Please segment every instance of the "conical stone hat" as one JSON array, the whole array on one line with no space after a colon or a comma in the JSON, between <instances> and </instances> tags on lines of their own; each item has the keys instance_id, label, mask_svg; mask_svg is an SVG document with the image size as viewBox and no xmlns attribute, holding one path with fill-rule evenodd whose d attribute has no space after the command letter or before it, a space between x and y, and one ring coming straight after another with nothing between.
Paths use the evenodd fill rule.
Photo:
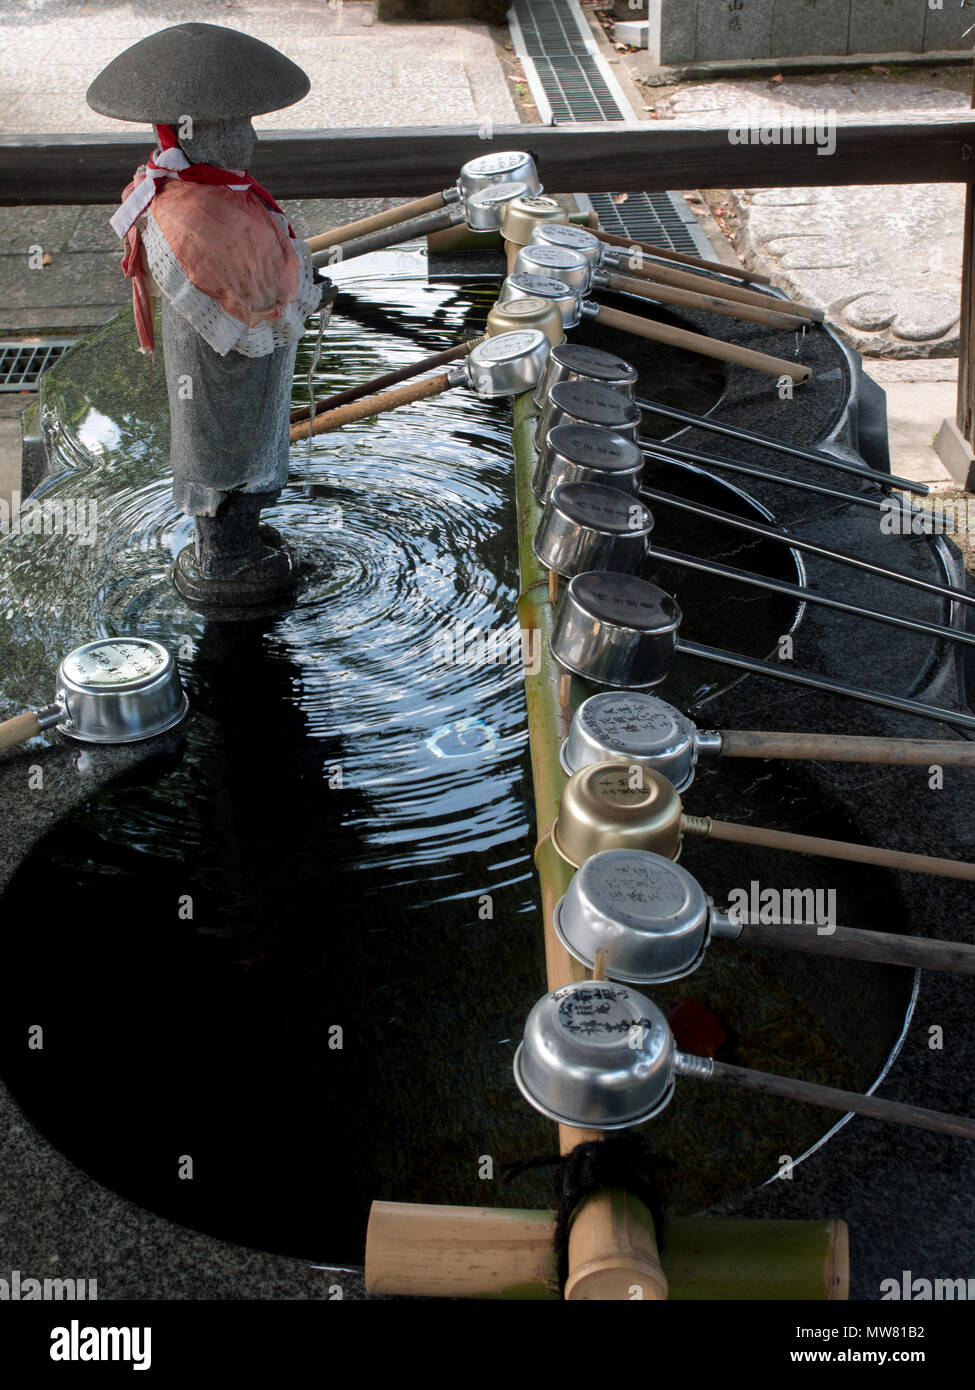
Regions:
<instances>
[{"instance_id":1,"label":"conical stone hat","mask_svg":"<svg viewBox=\"0 0 975 1390\"><path fill-rule=\"evenodd\" d=\"M195 121L240 119L284 108L302 99L310 90L310 80L302 69L267 44L236 30L203 23L185 23L157 32L126 49L97 76L88 89L85 100L97 113L123 120L155 124L174 124L187 115Z\"/></svg>"}]
</instances>

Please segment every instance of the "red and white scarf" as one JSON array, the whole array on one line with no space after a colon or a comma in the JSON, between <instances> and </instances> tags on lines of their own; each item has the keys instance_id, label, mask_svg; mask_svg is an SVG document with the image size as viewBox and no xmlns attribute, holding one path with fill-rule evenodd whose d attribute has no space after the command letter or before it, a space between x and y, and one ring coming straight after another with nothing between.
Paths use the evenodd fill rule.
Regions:
<instances>
[{"instance_id":1,"label":"red and white scarf","mask_svg":"<svg viewBox=\"0 0 975 1390\"><path fill-rule=\"evenodd\" d=\"M185 181L225 186L233 191L253 192L271 209L283 216L282 210L270 194L248 173L228 170L205 163L192 163L180 148L172 126L161 124L154 127L160 142L145 165L146 176L124 200L111 219L110 224L120 238L125 238L134 224L156 195L163 180L174 178ZM293 229L289 226L289 234L294 238Z\"/></svg>"},{"instance_id":2,"label":"red and white scarf","mask_svg":"<svg viewBox=\"0 0 975 1390\"><path fill-rule=\"evenodd\" d=\"M179 147L175 131L168 124L154 126L160 143L149 158L138 182L134 182L110 221L111 228L127 243L128 250L122 262L123 274L132 281L134 314L142 350L151 352L154 347L152 312L137 222L140 216L149 207L166 180L177 179L184 182L223 186L232 191L254 194L272 211L284 218L283 212L272 196L249 173L224 169L210 164L191 162ZM294 231L288 223L289 238L295 239Z\"/></svg>"}]
</instances>

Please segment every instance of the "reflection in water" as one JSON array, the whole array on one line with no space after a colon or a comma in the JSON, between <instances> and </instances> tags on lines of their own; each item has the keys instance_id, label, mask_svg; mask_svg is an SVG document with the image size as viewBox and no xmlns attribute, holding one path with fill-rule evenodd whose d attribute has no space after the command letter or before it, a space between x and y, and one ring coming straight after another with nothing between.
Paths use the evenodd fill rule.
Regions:
<instances>
[{"instance_id":1,"label":"reflection in water","mask_svg":"<svg viewBox=\"0 0 975 1390\"><path fill-rule=\"evenodd\" d=\"M538 1205L547 1201L545 1179L529 1173L506 1193L479 1179L482 1155L514 1161L551 1148L551 1127L517 1099L509 1070L524 1018L545 984L529 839L531 808L520 647L509 643L509 658L473 663L447 659L451 633L511 636L518 592L509 409L459 392L294 447L291 484L267 518L297 550L304 580L294 604L266 623L212 624L187 607L170 583L170 565L192 528L173 508L161 362L147 376L125 315L59 367L46 392L47 421L69 470L46 481L42 496L96 498L99 530L94 546L67 546L61 537L12 537L0 547L0 648L20 657L0 678L0 715L47 700L57 655L98 634L143 633L176 650L194 709L180 766L96 793L25 865L4 903L9 932L0 1024L3 1075L31 1117L76 1162L108 1185L184 1224L254 1245L335 1262L359 1261L370 1199ZM480 330L494 287L362 285L357 305L378 323L368 333L337 315L327 336L321 374L332 390L404 363ZM821 1027L764 964L741 955L708 967L737 1033L748 1038L747 1000L761 996L763 1038L752 1039L753 1064L791 1069L768 1017L788 1017L806 1053ZM701 1153L675 1173L672 1199L689 1208L769 1173L787 1135L793 1148L823 1131L818 1117L771 1111L764 1132L730 1163ZM722 642L746 628L748 649L765 654L792 615L752 594L716 601L705 580L676 575L691 637ZM706 1121L691 1094L660 1139L679 1153L695 1115L698 1148L710 1152L737 1100L707 1097ZM680 702L730 675L679 665L664 693ZM714 552L721 543L689 519L660 543ZM682 405L706 409L709 377L670 393ZM848 1082L843 1060L824 1061L818 1079ZM26 1026L45 1026L44 1051L24 1051ZM297 360L298 401L314 334ZM392 305L395 332L379 326Z\"/></svg>"}]
</instances>

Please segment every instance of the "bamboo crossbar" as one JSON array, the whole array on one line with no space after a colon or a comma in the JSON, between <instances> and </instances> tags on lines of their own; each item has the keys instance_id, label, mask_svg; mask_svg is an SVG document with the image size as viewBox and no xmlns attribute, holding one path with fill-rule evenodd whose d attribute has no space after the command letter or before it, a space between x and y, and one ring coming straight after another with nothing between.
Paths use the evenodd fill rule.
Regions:
<instances>
[{"instance_id":1,"label":"bamboo crossbar","mask_svg":"<svg viewBox=\"0 0 975 1390\"><path fill-rule=\"evenodd\" d=\"M371 1207L366 1248L365 1273L367 1292L375 1295L524 1300L557 1300L553 1245L554 1221L551 1211L376 1202ZM714 1219L674 1219L668 1227L661 1261L672 1301L763 1300L839 1301L849 1298L849 1238L845 1221Z\"/></svg>"},{"instance_id":2,"label":"bamboo crossbar","mask_svg":"<svg viewBox=\"0 0 975 1390\"><path fill-rule=\"evenodd\" d=\"M550 991L587 978L588 971L565 950L554 931L553 916L556 903L565 892L574 870L558 855L546 831L555 822L564 784L558 754L574 711L560 700L561 675L550 654L550 636L554 613L549 576L536 559L531 543L541 513L530 487L534 451L531 442L537 409L527 394L516 398L514 435L520 579L519 622L523 630L535 632L542 658L537 673L527 672L525 682L536 816L539 838L536 860L540 883L547 982ZM660 1268L649 1213L627 1193L600 1193L580 1206L573 1219L569 1248L570 1273L565 1292L567 1299L625 1300L633 1295L628 1291L638 1286L644 1299L666 1298L666 1280ZM602 1133L559 1126L559 1149L564 1155L583 1142L602 1139Z\"/></svg>"}]
</instances>

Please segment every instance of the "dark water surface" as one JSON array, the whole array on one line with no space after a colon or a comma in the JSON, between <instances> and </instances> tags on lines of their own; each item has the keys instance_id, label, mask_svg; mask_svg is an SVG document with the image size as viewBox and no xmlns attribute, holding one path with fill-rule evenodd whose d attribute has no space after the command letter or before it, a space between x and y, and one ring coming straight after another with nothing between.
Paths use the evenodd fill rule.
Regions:
<instances>
[{"instance_id":1,"label":"dark water surface","mask_svg":"<svg viewBox=\"0 0 975 1390\"><path fill-rule=\"evenodd\" d=\"M293 606L273 620L246 624L204 621L173 590L168 571L191 526L172 506L162 362L146 367L124 314L50 377L44 407L68 470L43 484L43 496L97 499L98 543L85 547L55 538L10 538L0 549L0 648L33 656L0 676L0 714L50 700L36 674L84 639L133 631L160 639L176 651L194 709L181 756L94 794L83 812L67 818L23 865L2 905L6 939L0 993L0 1071L30 1118L77 1164L115 1190L185 1225L247 1244L333 1263L360 1262L371 1199L541 1206L549 1200L547 1178L528 1174L506 1191L483 1177L485 1155L498 1165L552 1150L554 1129L519 1099L510 1068L526 1014L546 986L531 850L532 803L521 669L444 661L445 634L511 629L518 589L509 408L457 392L293 447L291 485L267 517L299 551L306 579ZM334 390L480 331L494 287L383 282L356 287L356 315L337 315L326 336L321 376ZM743 1124L736 1095L699 1098L687 1090L660 1127L662 1148L694 1158L669 1180L672 1202L689 1210L768 1175L787 1139L793 1155L828 1126L820 1114L770 1105L762 1124ZM774 966L741 953L708 965L701 996L733 1022L749 1063L848 1085L857 1080L841 1045ZM708 582L676 578L691 637L766 654L794 615L753 596L719 601ZM694 377L681 362L667 397L690 409L707 408L721 389L712 363ZM719 545L691 521L659 541L704 552ZM702 695L701 672L687 667L667 694ZM44 1050L24 1048L27 1027L44 1027ZM303 381L313 334L297 366ZM783 550L767 561L782 574Z\"/></svg>"}]
</instances>

